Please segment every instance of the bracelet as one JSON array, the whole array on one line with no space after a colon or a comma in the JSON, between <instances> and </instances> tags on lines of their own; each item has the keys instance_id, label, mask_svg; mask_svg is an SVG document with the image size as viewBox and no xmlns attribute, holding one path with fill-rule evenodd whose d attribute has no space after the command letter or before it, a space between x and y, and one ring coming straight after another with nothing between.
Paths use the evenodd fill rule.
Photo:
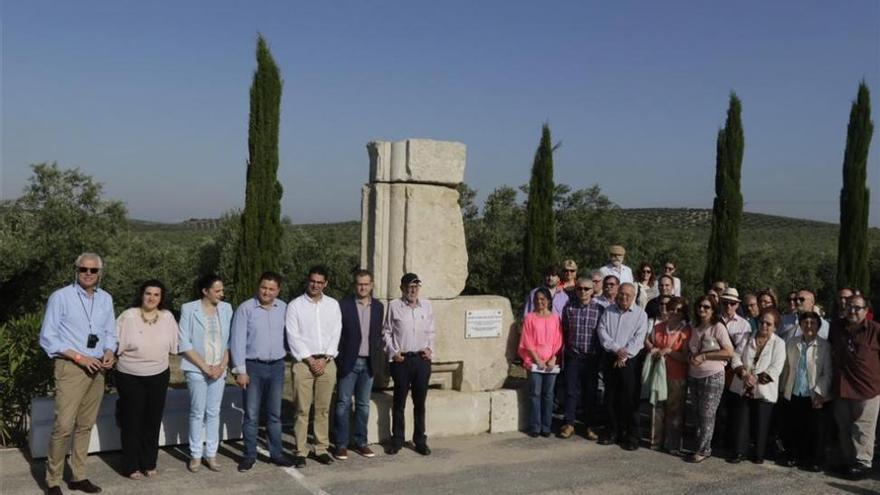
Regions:
<instances>
[{"instance_id":1,"label":"bracelet","mask_svg":"<svg viewBox=\"0 0 880 495\"><path fill-rule=\"evenodd\" d=\"M74 362L78 364L81 361L82 357L81 355L77 353L74 358Z\"/></svg>"}]
</instances>

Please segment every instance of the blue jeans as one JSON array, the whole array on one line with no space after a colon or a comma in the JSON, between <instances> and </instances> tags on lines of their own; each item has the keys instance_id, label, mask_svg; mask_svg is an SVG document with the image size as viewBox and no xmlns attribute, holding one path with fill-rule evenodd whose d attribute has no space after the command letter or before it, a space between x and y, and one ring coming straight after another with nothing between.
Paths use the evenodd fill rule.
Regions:
<instances>
[{"instance_id":1,"label":"blue jeans","mask_svg":"<svg viewBox=\"0 0 880 495\"><path fill-rule=\"evenodd\" d=\"M551 430L555 383L557 375L548 373L535 373L529 372L530 394L531 407L530 426L531 431L537 433L550 433Z\"/></svg>"},{"instance_id":2,"label":"blue jeans","mask_svg":"<svg viewBox=\"0 0 880 495\"><path fill-rule=\"evenodd\" d=\"M367 427L370 405L370 401L373 378L370 374L368 366L368 358L360 358L356 360L353 370L339 380L337 384L337 402L335 410L335 428L334 443L337 448L347 448L349 444L349 423L351 414L352 395L355 400L355 423L353 439L355 447L362 447L367 445Z\"/></svg>"},{"instance_id":3,"label":"blue jeans","mask_svg":"<svg viewBox=\"0 0 880 495\"><path fill-rule=\"evenodd\" d=\"M244 459L256 459L257 434L261 405L265 399L266 425L269 451L271 459L279 459L283 457L282 442L281 407L284 378L284 359L279 359L273 363L267 364L252 360L246 360L246 366L247 374L250 380L247 388L242 391L244 407L244 415L242 425L242 430L244 442Z\"/></svg>"},{"instance_id":4,"label":"blue jeans","mask_svg":"<svg viewBox=\"0 0 880 495\"><path fill-rule=\"evenodd\" d=\"M222 377L215 380L207 380L205 375L201 372L186 371L185 375L190 397L189 430L189 442L192 459L199 459L203 456L210 458L216 455L219 444L219 414L225 386L225 372ZM204 448L203 452L202 431L205 430Z\"/></svg>"}]
</instances>

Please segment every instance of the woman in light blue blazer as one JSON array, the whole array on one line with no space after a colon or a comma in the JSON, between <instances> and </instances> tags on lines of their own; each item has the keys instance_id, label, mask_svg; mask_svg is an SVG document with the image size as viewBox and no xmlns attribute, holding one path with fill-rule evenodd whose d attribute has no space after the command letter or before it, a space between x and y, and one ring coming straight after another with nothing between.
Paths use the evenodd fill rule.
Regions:
<instances>
[{"instance_id":1,"label":"woman in light blue blazer","mask_svg":"<svg viewBox=\"0 0 880 495\"><path fill-rule=\"evenodd\" d=\"M183 356L180 367L184 371L190 396L189 441L191 456L188 467L191 472L198 471L203 460L211 471L220 471L216 458L219 441L219 412L225 386L226 371L229 360L228 346L233 309L230 304L222 301L224 294L223 281L217 275L205 275L198 281L197 287L200 299L186 303L182 306L179 328L179 351ZM202 434L205 430L204 451Z\"/></svg>"}]
</instances>

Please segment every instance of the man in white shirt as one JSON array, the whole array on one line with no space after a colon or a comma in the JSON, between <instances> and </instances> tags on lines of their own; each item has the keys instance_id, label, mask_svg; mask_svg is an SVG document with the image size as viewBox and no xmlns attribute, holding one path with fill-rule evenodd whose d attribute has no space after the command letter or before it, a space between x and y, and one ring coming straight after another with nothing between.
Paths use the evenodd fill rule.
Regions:
<instances>
[{"instance_id":1,"label":"man in white shirt","mask_svg":"<svg viewBox=\"0 0 880 495\"><path fill-rule=\"evenodd\" d=\"M342 324L340 307L336 300L322 293L328 283L328 272L324 266L315 266L308 271L306 292L288 304L286 316L286 326L287 342L294 360L292 367L293 388L296 400L294 467L305 467L306 461L309 415L313 401L315 407L313 428L315 435L314 455L316 460L324 465L334 462L328 452L329 442L329 415L331 399L337 375L334 359L337 354Z\"/></svg>"},{"instance_id":2,"label":"man in white shirt","mask_svg":"<svg viewBox=\"0 0 880 495\"><path fill-rule=\"evenodd\" d=\"M624 247L619 245L612 245L608 247L609 255L609 262L599 269L603 276L614 275L618 279L620 284L629 283L634 283L633 274L631 268L623 264L625 253Z\"/></svg>"},{"instance_id":3,"label":"man in white shirt","mask_svg":"<svg viewBox=\"0 0 880 495\"><path fill-rule=\"evenodd\" d=\"M673 283L673 292L674 296L679 297L681 296L681 280L677 277L674 274L676 270L675 264L671 261L666 261L663 269L665 275L672 277Z\"/></svg>"}]
</instances>

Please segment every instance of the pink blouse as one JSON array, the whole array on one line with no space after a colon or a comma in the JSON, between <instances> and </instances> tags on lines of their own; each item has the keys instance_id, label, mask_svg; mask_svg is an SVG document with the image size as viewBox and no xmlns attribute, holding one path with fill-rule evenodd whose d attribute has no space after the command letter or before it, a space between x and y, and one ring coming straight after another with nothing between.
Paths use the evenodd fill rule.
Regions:
<instances>
[{"instance_id":1,"label":"pink blouse","mask_svg":"<svg viewBox=\"0 0 880 495\"><path fill-rule=\"evenodd\" d=\"M164 372L169 366L169 353L176 354L178 350L178 325L170 311L160 311L158 320L152 325L146 323L142 320L138 308L131 308L121 313L117 320L118 350L117 369L123 373L139 376L151 376Z\"/></svg>"},{"instance_id":2,"label":"pink blouse","mask_svg":"<svg viewBox=\"0 0 880 495\"><path fill-rule=\"evenodd\" d=\"M540 359L545 361L558 354L562 348L563 343L560 317L554 313L546 316L540 316L534 313L528 313L525 317L520 341L517 354L523 359L523 365L527 370L531 369L533 362L530 350L534 351Z\"/></svg>"}]
</instances>

